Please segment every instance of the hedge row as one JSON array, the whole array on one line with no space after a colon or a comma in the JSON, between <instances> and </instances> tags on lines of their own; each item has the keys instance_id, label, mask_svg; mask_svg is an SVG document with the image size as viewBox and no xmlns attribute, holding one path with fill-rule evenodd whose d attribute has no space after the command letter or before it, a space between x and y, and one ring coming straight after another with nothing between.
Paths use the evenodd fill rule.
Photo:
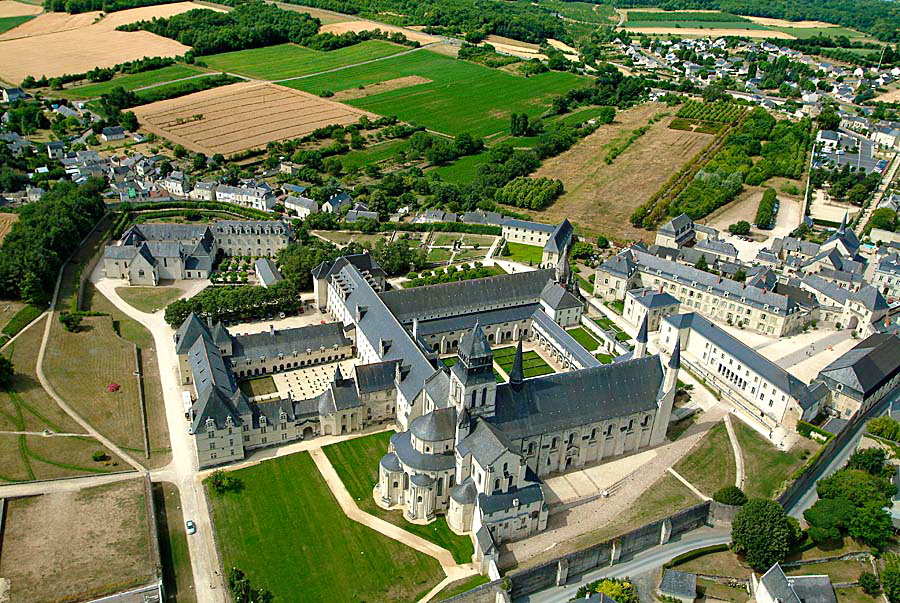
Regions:
<instances>
[{"instance_id":1,"label":"hedge row","mask_svg":"<svg viewBox=\"0 0 900 603\"><path fill-rule=\"evenodd\" d=\"M818 434L825 438L824 442L828 441L834 437L834 435L816 426L802 420L798 421L797 432L801 435L809 439L813 439L811 436L812 432Z\"/></svg>"},{"instance_id":2,"label":"hedge row","mask_svg":"<svg viewBox=\"0 0 900 603\"><path fill-rule=\"evenodd\" d=\"M775 215L776 194L774 188L767 188L762 197L759 203L755 218L755 223L759 228L766 229L772 228Z\"/></svg>"},{"instance_id":3,"label":"hedge row","mask_svg":"<svg viewBox=\"0 0 900 603\"><path fill-rule=\"evenodd\" d=\"M718 545L713 545L692 550L677 556L663 566L667 569L675 566L709 554L727 551L729 550L729 544L720 544Z\"/></svg>"}]
</instances>

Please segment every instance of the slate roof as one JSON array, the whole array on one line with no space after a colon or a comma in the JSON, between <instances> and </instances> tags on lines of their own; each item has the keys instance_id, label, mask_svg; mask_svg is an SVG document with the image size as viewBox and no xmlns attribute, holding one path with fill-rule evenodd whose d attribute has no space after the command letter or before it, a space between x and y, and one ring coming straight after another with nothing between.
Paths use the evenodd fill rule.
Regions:
<instances>
[{"instance_id":1,"label":"slate roof","mask_svg":"<svg viewBox=\"0 0 900 603\"><path fill-rule=\"evenodd\" d=\"M381 299L393 315L402 323L412 322L413 318L423 319L436 318L471 313L488 305L496 307L507 307L532 303L537 303L546 284L554 278L554 270L536 270L495 276L491 277L424 286L414 288L388 291L380 294Z\"/></svg>"},{"instance_id":2,"label":"slate roof","mask_svg":"<svg viewBox=\"0 0 900 603\"><path fill-rule=\"evenodd\" d=\"M306 197L300 196L288 195L285 199L285 204L291 204L308 210L314 213L318 210L318 205L316 201Z\"/></svg>"},{"instance_id":3,"label":"slate roof","mask_svg":"<svg viewBox=\"0 0 900 603\"><path fill-rule=\"evenodd\" d=\"M411 439L411 434L408 430L391 436L390 441L398 458L405 466L415 470L426 471L435 471L448 470L455 467L455 457L453 453L447 454L427 454L419 452L412 446Z\"/></svg>"},{"instance_id":4,"label":"slate roof","mask_svg":"<svg viewBox=\"0 0 900 603\"><path fill-rule=\"evenodd\" d=\"M667 569L664 573L662 579L659 589L659 593L669 596L697 598L697 578L696 574Z\"/></svg>"},{"instance_id":5,"label":"slate roof","mask_svg":"<svg viewBox=\"0 0 900 603\"><path fill-rule=\"evenodd\" d=\"M512 489L505 493L502 493L490 495L482 493L478 494L479 506L484 514L491 514L499 511L503 511L515 507L514 502L518 501L519 506L525 506L545 499L540 483L533 483L525 487Z\"/></svg>"},{"instance_id":6,"label":"slate roof","mask_svg":"<svg viewBox=\"0 0 900 603\"><path fill-rule=\"evenodd\" d=\"M874 287L870 285L865 285L858 291L850 294L851 298L863 304L868 310L873 311L888 309L888 305L882 294Z\"/></svg>"},{"instance_id":7,"label":"slate roof","mask_svg":"<svg viewBox=\"0 0 900 603\"><path fill-rule=\"evenodd\" d=\"M458 355L467 360L487 357L491 356L491 348L483 330L476 320L476 322L472 329L466 331L460 340L458 348Z\"/></svg>"},{"instance_id":8,"label":"slate roof","mask_svg":"<svg viewBox=\"0 0 900 603\"><path fill-rule=\"evenodd\" d=\"M458 332L471 329L476 322L486 327L493 325L524 320L532 316L539 306L535 303L504 308L477 313L454 316L418 322L417 333L420 337L440 333Z\"/></svg>"},{"instance_id":9,"label":"slate roof","mask_svg":"<svg viewBox=\"0 0 900 603\"><path fill-rule=\"evenodd\" d=\"M233 337L232 357L236 359L263 356L269 357L276 356L280 353L288 356L294 352L303 353L308 349L313 350L318 350L322 347L328 349L334 346L347 346L352 345L352 341L345 335L342 324L337 322L322 324L313 324L308 326L240 335Z\"/></svg>"},{"instance_id":10,"label":"slate roof","mask_svg":"<svg viewBox=\"0 0 900 603\"><path fill-rule=\"evenodd\" d=\"M827 377L866 396L878 390L885 382L890 380L900 369L900 340L892 334L876 333L867 338L820 371L819 375Z\"/></svg>"},{"instance_id":11,"label":"slate roof","mask_svg":"<svg viewBox=\"0 0 900 603\"><path fill-rule=\"evenodd\" d=\"M355 254L341 257L331 262L323 262L313 269L312 274L314 279L323 279L329 276L339 273L344 266L350 264L357 268L361 273L368 273L383 276L387 276L386 272L373 259L369 253L363 254Z\"/></svg>"},{"instance_id":12,"label":"slate roof","mask_svg":"<svg viewBox=\"0 0 900 603\"><path fill-rule=\"evenodd\" d=\"M837 603L837 599L828 576L823 575L809 576L786 576L779 564L776 564L760 578L760 584L768 593L771 599L778 600L782 603Z\"/></svg>"},{"instance_id":13,"label":"slate roof","mask_svg":"<svg viewBox=\"0 0 900 603\"><path fill-rule=\"evenodd\" d=\"M500 456L511 450L512 446L508 438L504 433L481 417L474 419L474 426L469 433L457 446L458 453L464 457L470 454L482 467L487 467L494 463Z\"/></svg>"},{"instance_id":14,"label":"slate roof","mask_svg":"<svg viewBox=\"0 0 900 603\"><path fill-rule=\"evenodd\" d=\"M127 245L107 245L104 250L104 259L123 260L129 260L133 259L137 252L137 248L135 246Z\"/></svg>"},{"instance_id":15,"label":"slate roof","mask_svg":"<svg viewBox=\"0 0 900 603\"><path fill-rule=\"evenodd\" d=\"M456 418L456 411L455 407L451 406L450 407L438 409L414 419L409 425L409 429L416 438L423 441L432 442L436 442L446 440L452 440L455 436Z\"/></svg>"},{"instance_id":16,"label":"slate roof","mask_svg":"<svg viewBox=\"0 0 900 603\"><path fill-rule=\"evenodd\" d=\"M340 368L336 370L336 379L330 383L328 388L318 397L318 409L321 416L329 415L342 410L360 407L362 404L357 394L356 386L352 379L345 379L340 376Z\"/></svg>"},{"instance_id":17,"label":"slate roof","mask_svg":"<svg viewBox=\"0 0 900 603\"><path fill-rule=\"evenodd\" d=\"M254 264L255 270L262 284L269 286L283 280L283 278L274 261L268 258L258 258Z\"/></svg>"},{"instance_id":18,"label":"slate roof","mask_svg":"<svg viewBox=\"0 0 900 603\"><path fill-rule=\"evenodd\" d=\"M450 496L458 503L463 505L474 504L478 494L477 490L471 478L467 478L462 483L455 486L450 489Z\"/></svg>"},{"instance_id":19,"label":"slate roof","mask_svg":"<svg viewBox=\"0 0 900 603\"><path fill-rule=\"evenodd\" d=\"M583 302L576 297L560 284L555 282L549 281L542 292L541 296L541 300L554 310L558 310L583 307Z\"/></svg>"},{"instance_id":20,"label":"slate roof","mask_svg":"<svg viewBox=\"0 0 900 603\"><path fill-rule=\"evenodd\" d=\"M544 251L556 253L562 253L571 241L574 233L574 229L568 219L564 219L560 224L556 226L547 242L544 246Z\"/></svg>"},{"instance_id":21,"label":"slate roof","mask_svg":"<svg viewBox=\"0 0 900 603\"><path fill-rule=\"evenodd\" d=\"M403 470L398 459L395 453L391 452L386 454L382 457L380 461L380 465L389 471L394 472L398 472Z\"/></svg>"},{"instance_id":22,"label":"slate roof","mask_svg":"<svg viewBox=\"0 0 900 603\"><path fill-rule=\"evenodd\" d=\"M532 316L533 324L539 326L545 331L582 366L586 368L600 365L600 362L564 329L541 310L536 310Z\"/></svg>"},{"instance_id":23,"label":"slate roof","mask_svg":"<svg viewBox=\"0 0 900 603\"><path fill-rule=\"evenodd\" d=\"M827 281L816 275L805 275L800 283L807 288L826 296L832 300L837 305L842 305L846 302L849 292L845 289L839 287L832 282Z\"/></svg>"},{"instance_id":24,"label":"slate roof","mask_svg":"<svg viewBox=\"0 0 900 603\"><path fill-rule=\"evenodd\" d=\"M552 234L556 229L558 227L554 225L516 219L508 218L503 221L503 227L519 228L527 230L533 230Z\"/></svg>"},{"instance_id":25,"label":"slate roof","mask_svg":"<svg viewBox=\"0 0 900 603\"><path fill-rule=\"evenodd\" d=\"M518 439L641 412L657 409L657 394L663 382L664 374L659 355L574 371L526 379L517 389L508 384L502 384L497 387L496 415L489 420L509 438Z\"/></svg>"},{"instance_id":26,"label":"slate roof","mask_svg":"<svg viewBox=\"0 0 900 603\"><path fill-rule=\"evenodd\" d=\"M680 304L680 301L667 292L661 292L655 288L644 287L646 288L633 289L628 292L635 300L635 302L648 309L676 305Z\"/></svg>"},{"instance_id":27,"label":"slate roof","mask_svg":"<svg viewBox=\"0 0 900 603\"><path fill-rule=\"evenodd\" d=\"M781 390L787 393L799 401L801 407L806 408L813 404L815 400L806 384L752 348L740 341L699 314L695 313L687 313L667 317L662 320L678 329L690 328L719 348L725 351L744 365Z\"/></svg>"},{"instance_id":28,"label":"slate roof","mask_svg":"<svg viewBox=\"0 0 900 603\"><path fill-rule=\"evenodd\" d=\"M356 365L354 368L355 379L359 393L363 394L390 389L394 388L394 380L396 373L396 368L399 361L393 360L394 361L381 362L362 365Z\"/></svg>"},{"instance_id":29,"label":"slate roof","mask_svg":"<svg viewBox=\"0 0 900 603\"><path fill-rule=\"evenodd\" d=\"M198 337L203 337L212 338L208 327L195 313L190 313L176 332L174 337L176 344L176 355L182 355L187 354Z\"/></svg>"},{"instance_id":30,"label":"slate roof","mask_svg":"<svg viewBox=\"0 0 900 603\"><path fill-rule=\"evenodd\" d=\"M675 237L678 232L684 233L685 229L689 229L693 227L693 222L690 217L683 213L682 213L660 227L659 232L665 235Z\"/></svg>"},{"instance_id":31,"label":"slate roof","mask_svg":"<svg viewBox=\"0 0 900 603\"><path fill-rule=\"evenodd\" d=\"M693 249L703 251L707 251L736 258L738 255L737 249L731 244L726 242L713 240L709 239L705 239L695 244Z\"/></svg>"}]
</instances>

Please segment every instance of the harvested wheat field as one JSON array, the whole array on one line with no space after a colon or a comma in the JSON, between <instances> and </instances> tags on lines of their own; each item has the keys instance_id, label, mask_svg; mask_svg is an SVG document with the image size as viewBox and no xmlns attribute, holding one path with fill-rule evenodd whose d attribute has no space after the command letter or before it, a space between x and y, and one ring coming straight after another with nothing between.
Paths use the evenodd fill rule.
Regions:
<instances>
[{"instance_id":1,"label":"harvested wheat field","mask_svg":"<svg viewBox=\"0 0 900 603\"><path fill-rule=\"evenodd\" d=\"M96 22L99 12L70 15L62 13L46 13L0 36L0 77L11 82L19 82L28 75L53 77L67 73L85 72L96 66L106 67L147 56L175 56L183 54L190 48L172 40L145 31L133 32L114 31L117 26L141 20L171 16L196 8L210 8L189 1L114 12Z\"/></svg>"},{"instance_id":2,"label":"harvested wheat field","mask_svg":"<svg viewBox=\"0 0 900 603\"><path fill-rule=\"evenodd\" d=\"M612 147L622 144L634 130L647 124L651 117L668 109L662 103L649 103L617 114L614 123L602 127L559 156L547 159L531 177L561 178L565 188L563 196L547 209L539 212L530 212L531 217L546 223L557 223L567 217L583 232L590 235L602 234L617 241L634 240L653 241L653 232L631 226L629 219L634 209L650 197L712 139L712 135L668 129L672 116L661 119L609 164L604 161Z\"/></svg>"},{"instance_id":3,"label":"harvested wheat field","mask_svg":"<svg viewBox=\"0 0 900 603\"><path fill-rule=\"evenodd\" d=\"M399 32L406 36L410 41L417 41L424 45L443 41L440 37L420 32L410 29L364 20L357 20L326 24L320 26L319 33L332 33L338 35L349 32L371 31L378 29L386 33L392 33Z\"/></svg>"},{"instance_id":4,"label":"harvested wheat field","mask_svg":"<svg viewBox=\"0 0 900 603\"><path fill-rule=\"evenodd\" d=\"M427 84L432 82L432 80L419 76L412 76L399 77L365 86L361 88L353 88L335 93L332 99L338 101L343 101L356 99L410 87L422 84Z\"/></svg>"},{"instance_id":5,"label":"harvested wheat field","mask_svg":"<svg viewBox=\"0 0 900 603\"><path fill-rule=\"evenodd\" d=\"M0 243L10 231L14 223L18 221L18 214L8 213L0 213Z\"/></svg>"},{"instance_id":6,"label":"harvested wheat field","mask_svg":"<svg viewBox=\"0 0 900 603\"><path fill-rule=\"evenodd\" d=\"M41 6L31 5L13 0L0 0L0 18L22 16L28 16L40 14L43 10Z\"/></svg>"},{"instance_id":7,"label":"harvested wheat field","mask_svg":"<svg viewBox=\"0 0 900 603\"><path fill-rule=\"evenodd\" d=\"M744 17L754 22L763 25L773 27L804 28L821 28L836 27L835 24L818 21L811 21L807 20L801 21L790 21L782 19L751 16Z\"/></svg>"},{"instance_id":8,"label":"harvested wheat field","mask_svg":"<svg viewBox=\"0 0 900 603\"><path fill-rule=\"evenodd\" d=\"M878 102L885 102L887 103L900 101L900 88L897 88L876 97L871 100Z\"/></svg>"},{"instance_id":9,"label":"harvested wheat field","mask_svg":"<svg viewBox=\"0 0 900 603\"><path fill-rule=\"evenodd\" d=\"M490 44L498 51L520 58L528 60L535 58L543 60L547 60L547 56L540 52L539 45L522 42L496 35L490 35L485 38L483 44Z\"/></svg>"},{"instance_id":10,"label":"harvested wheat field","mask_svg":"<svg viewBox=\"0 0 900 603\"><path fill-rule=\"evenodd\" d=\"M649 27L631 27L626 25L627 31L640 34L657 35L669 35L711 37L738 37L761 38L796 39L793 35L782 31L765 29L750 29L718 28L714 27L704 28L677 27L671 26Z\"/></svg>"},{"instance_id":11,"label":"harvested wheat field","mask_svg":"<svg viewBox=\"0 0 900 603\"><path fill-rule=\"evenodd\" d=\"M374 114L300 91L268 83L242 82L135 108L134 111L144 128L193 150L210 154L221 153L226 155L249 149L263 147L269 142L299 137L325 125L355 123L361 116L378 117Z\"/></svg>"}]
</instances>

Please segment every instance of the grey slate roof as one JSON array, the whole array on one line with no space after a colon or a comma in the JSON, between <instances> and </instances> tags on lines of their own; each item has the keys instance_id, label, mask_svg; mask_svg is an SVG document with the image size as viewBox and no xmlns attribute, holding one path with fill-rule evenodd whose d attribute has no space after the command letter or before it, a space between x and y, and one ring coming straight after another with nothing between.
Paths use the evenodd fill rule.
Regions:
<instances>
[{"instance_id":1,"label":"grey slate roof","mask_svg":"<svg viewBox=\"0 0 900 603\"><path fill-rule=\"evenodd\" d=\"M742 364L797 400L804 409L816 402L807 385L773 362L752 348L746 345L712 323L700 314L694 313L687 313L667 317L662 320L678 329L691 328L716 346L730 354Z\"/></svg>"},{"instance_id":2,"label":"grey slate roof","mask_svg":"<svg viewBox=\"0 0 900 603\"><path fill-rule=\"evenodd\" d=\"M483 330L476 320L476 322L472 329L466 331L461 338L458 348L458 355L465 359L473 359L491 356L491 348Z\"/></svg>"},{"instance_id":3,"label":"grey slate roof","mask_svg":"<svg viewBox=\"0 0 900 603\"><path fill-rule=\"evenodd\" d=\"M503 220L503 226L514 228L519 228L527 230L533 230L552 234L557 228L555 225L509 218Z\"/></svg>"},{"instance_id":4,"label":"grey slate roof","mask_svg":"<svg viewBox=\"0 0 900 603\"><path fill-rule=\"evenodd\" d=\"M669 596L697 598L697 579L696 574L667 569L665 569L659 589L660 593Z\"/></svg>"},{"instance_id":5,"label":"grey slate roof","mask_svg":"<svg viewBox=\"0 0 900 603\"><path fill-rule=\"evenodd\" d=\"M895 336L890 334L876 333L867 338L820 371L819 375L828 377L866 396L877 390L900 370L900 340Z\"/></svg>"},{"instance_id":6,"label":"grey slate roof","mask_svg":"<svg viewBox=\"0 0 900 603\"><path fill-rule=\"evenodd\" d=\"M574 234L574 229L568 219L564 219L560 224L555 227L551 235L543 249L548 252L561 253L565 250L571 241Z\"/></svg>"},{"instance_id":7,"label":"grey slate roof","mask_svg":"<svg viewBox=\"0 0 900 603\"><path fill-rule=\"evenodd\" d=\"M837 598L830 579L828 575L813 575L809 576L795 576L788 579L794 591L802 603L837 603Z\"/></svg>"},{"instance_id":8,"label":"grey slate roof","mask_svg":"<svg viewBox=\"0 0 900 603\"><path fill-rule=\"evenodd\" d=\"M657 289L647 287L643 288L629 290L629 294L634 297L635 302L648 309L677 305L681 302L677 299L667 292L661 292Z\"/></svg>"},{"instance_id":9,"label":"grey slate roof","mask_svg":"<svg viewBox=\"0 0 900 603\"><path fill-rule=\"evenodd\" d=\"M849 292L845 289L839 287L832 282L827 281L816 275L805 275L801 282L814 291L826 296L834 301L838 305L842 305L846 302Z\"/></svg>"},{"instance_id":10,"label":"grey slate roof","mask_svg":"<svg viewBox=\"0 0 900 603\"><path fill-rule=\"evenodd\" d=\"M398 459L395 453L391 452L386 454L382 457L380 461L380 465L389 471L394 472L398 472L403 470Z\"/></svg>"},{"instance_id":11,"label":"grey slate roof","mask_svg":"<svg viewBox=\"0 0 900 603\"><path fill-rule=\"evenodd\" d=\"M851 298L863 304L868 310L873 311L887 309L888 305L882 294L874 287L870 285L865 285L858 291L850 294Z\"/></svg>"},{"instance_id":12,"label":"grey slate roof","mask_svg":"<svg viewBox=\"0 0 900 603\"><path fill-rule=\"evenodd\" d=\"M693 221L686 214L682 213L660 227L659 232L669 236L674 236L679 232L683 232L687 229L690 229L693 225Z\"/></svg>"},{"instance_id":13,"label":"grey slate roof","mask_svg":"<svg viewBox=\"0 0 900 603\"><path fill-rule=\"evenodd\" d=\"M511 450L511 443L505 434L482 418L478 417L474 421L474 426L467 437L457 444L457 448L460 455L464 457L470 454L482 467L487 467L494 463L501 455Z\"/></svg>"},{"instance_id":14,"label":"grey slate roof","mask_svg":"<svg viewBox=\"0 0 900 603\"><path fill-rule=\"evenodd\" d=\"M250 357L256 358L261 356L272 357L281 353L287 356L293 352L304 353L307 349L318 350L322 347L345 346L352 345L352 341L345 336L341 322L315 324L301 327L234 336L232 355L235 359Z\"/></svg>"},{"instance_id":15,"label":"grey slate roof","mask_svg":"<svg viewBox=\"0 0 900 603\"><path fill-rule=\"evenodd\" d=\"M527 505L544 500L544 495L540 484L533 483L529 485L521 488L515 488L505 493L490 495L482 493L478 494L479 506L484 514L488 514L513 508L516 500L521 507Z\"/></svg>"},{"instance_id":16,"label":"grey slate roof","mask_svg":"<svg viewBox=\"0 0 900 603\"><path fill-rule=\"evenodd\" d=\"M323 393L318 396L318 409L321 416L330 415L337 411L360 407L361 402L357 394L355 384L352 379L346 379L339 377L339 367L336 372L336 378Z\"/></svg>"},{"instance_id":17,"label":"grey slate roof","mask_svg":"<svg viewBox=\"0 0 900 603\"><path fill-rule=\"evenodd\" d=\"M459 315L473 312L489 305L496 307L506 307L538 302L545 285L554 278L554 270L538 270L496 276L485 278L453 282L385 292L380 294L381 299L395 317L402 323L412 322L413 318L425 319Z\"/></svg>"},{"instance_id":18,"label":"grey slate roof","mask_svg":"<svg viewBox=\"0 0 900 603\"><path fill-rule=\"evenodd\" d=\"M355 266L362 273L368 273L378 275L384 277L388 275L373 259L369 253L363 254L355 254L341 257L331 262L323 262L313 269L312 274L314 279L323 279L329 276L339 273L342 268L348 264Z\"/></svg>"},{"instance_id":19,"label":"grey slate roof","mask_svg":"<svg viewBox=\"0 0 900 603\"><path fill-rule=\"evenodd\" d=\"M738 255L737 249L731 244L726 242L713 240L709 239L705 239L695 244L694 250L707 251L736 258Z\"/></svg>"},{"instance_id":20,"label":"grey slate roof","mask_svg":"<svg viewBox=\"0 0 900 603\"><path fill-rule=\"evenodd\" d=\"M583 302L576 297L560 284L555 282L549 281L545 287L541 295L542 301L555 310L583 307Z\"/></svg>"},{"instance_id":21,"label":"grey slate roof","mask_svg":"<svg viewBox=\"0 0 900 603\"><path fill-rule=\"evenodd\" d=\"M418 322L417 332L420 337L439 333L457 332L471 329L476 322L484 326L499 324L524 320L532 316L539 306L535 303L471 314L466 314Z\"/></svg>"},{"instance_id":22,"label":"grey slate roof","mask_svg":"<svg viewBox=\"0 0 900 603\"><path fill-rule=\"evenodd\" d=\"M497 389L496 415L490 421L512 440L642 412L657 409L657 394L663 382L664 375L659 356L655 355L581 370L526 379L517 390L508 384L500 384Z\"/></svg>"},{"instance_id":23,"label":"grey slate roof","mask_svg":"<svg viewBox=\"0 0 900 603\"><path fill-rule=\"evenodd\" d=\"M455 407L451 406L450 407L438 409L414 419L409 425L409 429L416 438L423 441L434 442L453 439L455 435L456 417L456 411Z\"/></svg>"},{"instance_id":24,"label":"grey slate roof","mask_svg":"<svg viewBox=\"0 0 900 603\"><path fill-rule=\"evenodd\" d=\"M268 258L258 258L254 264L255 270L262 283L268 286L283 280L283 277L274 262Z\"/></svg>"},{"instance_id":25,"label":"grey slate roof","mask_svg":"<svg viewBox=\"0 0 900 603\"><path fill-rule=\"evenodd\" d=\"M208 326L197 316L191 312L176 332L175 336L176 348L176 354L181 355L187 354L198 337L203 337L212 338Z\"/></svg>"},{"instance_id":26,"label":"grey slate roof","mask_svg":"<svg viewBox=\"0 0 900 603\"><path fill-rule=\"evenodd\" d=\"M363 365L356 365L354 369L355 379L359 393L363 394L390 389L394 388L394 381L398 360L381 362Z\"/></svg>"},{"instance_id":27,"label":"grey slate roof","mask_svg":"<svg viewBox=\"0 0 900 603\"><path fill-rule=\"evenodd\" d=\"M477 490L471 478L466 478L466 480L450 489L450 495L453 500L460 504L464 505L473 504L477 498Z\"/></svg>"},{"instance_id":28,"label":"grey slate roof","mask_svg":"<svg viewBox=\"0 0 900 603\"><path fill-rule=\"evenodd\" d=\"M411 441L411 435L409 431L405 431L391 436L390 441L399 460L406 466L414 470L427 471L435 471L448 470L455 467L455 459L454 454L426 454L419 452L413 448Z\"/></svg>"},{"instance_id":29,"label":"grey slate roof","mask_svg":"<svg viewBox=\"0 0 900 603\"><path fill-rule=\"evenodd\" d=\"M546 313L539 309L535 311L532 317L533 323L541 327L552 336L554 340L560 344L575 360L585 368L590 367L599 366L601 363L564 329L557 323L550 318Z\"/></svg>"},{"instance_id":30,"label":"grey slate roof","mask_svg":"<svg viewBox=\"0 0 900 603\"><path fill-rule=\"evenodd\" d=\"M760 579L760 585L765 588L772 600L779 600L783 603L802 603L797 596L791 587L786 576L778 563L775 563Z\"/></svg>"},{"instance_id":31,"label":"grey slate roof","mask_svg":"<svg viewBox=\"0 0 900 603\"><path fill-rule=\"evenodd\" d=\"M104 259L123 260L129 260L133 259L137 252L137 248L135 246L127 245L107 245L104 250Z\"/></svg>"}]
</instances>

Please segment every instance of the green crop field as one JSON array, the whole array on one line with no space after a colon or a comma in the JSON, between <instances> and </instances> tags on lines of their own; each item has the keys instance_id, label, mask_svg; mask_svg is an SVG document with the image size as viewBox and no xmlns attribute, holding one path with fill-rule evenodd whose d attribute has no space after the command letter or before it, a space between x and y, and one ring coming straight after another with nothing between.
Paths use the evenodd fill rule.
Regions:
<instances>
[{"instance_id":1,"label":"green crop field","mask_svg":"<svg viewBox=\"0 0 900 603\"><path fill-rule=\"evenodd\" d=\"M479 167L489 161L489 154L485 152L480 154L466 156L459 159L450 164L438 167L433 170L440 175L441 179L449 183L461 184L472 181L477 174Z\"/></svg>"},{"instance_id":2,"label":"green crop field","mask_svg":"<svg viewBox=\"0 0 900 603\"><path fill-rule=\"evenodd\" d=\"M109 93L113 88L120 86L128 90L188 77L204 73L199 69L183 65L172 65L158 69L134 74L119 76L105 82L93 83L62 91L60 95L70 98L81 99L98 97L103 94Z\"/></svg>"},{"instance_id":3,"label":"green crop field","mask_svg":"<svg viewBox=\"0 0 900 603\"><path fill-rule=\"evenodd\" d=\"M675 19L666 21L632 21L630 18L623 26L630 29L635 28L653 27L658 28L695 28L718 29L769 30L774 28L749 21L696 21Z\"/></svg>"},{"instance_id":4,"label":"green crop field","mask_svg":"<svg viewBox=\"0 0 900 603\"><path fill-rule=\"evenodd\" d=\"M430 80L429 82L349 100L348 104L383 115L395 115L402 120L423 125L441 132L453 135L467 132L480 137L507 131L510 112L524 112L535 118L544 112L554 96L588 84L588 79L571 73L549 72L526 78L424 50L360 66L292 81L285 85L316 94L326 90L336 92L403 77L416 76Z\"/></svg>"},{"instance_id":5,"label":"green crop field","mask_svg":"<svg viewBox=\"0 0 900 603\"><path fill-rule=\"evenodd\" d=\"M558 13L565 18L583 22L592 23L607 24L611 21L617 21L617 14L611 5L597 4L587 2L551 0L545 0L540 2L540 6Z\"/></svg>"},{"instance_id":6,"label":"green crop field","mask_svg":"<svg viewBox=\"0 0 900 603\"><path fill-rule=\"evenodd\" d=\"M268 589L277 601L416 601L445 577L437 561L350 519L344 514L307 452L300 452L229 473L243 482L243 490L220 495L208 491L224 567L237 567L244 571L254 587Z\"/></svg>"},{"instance_id":7,"label":"green crop field","mask_svg":"<svg viewBox=\"0 0 900 603\"><path fill-rule=\"evenodd\" d=\"M396 156L398 152L406 145L406 140L398 139L372 145L364 149L350 152L340 158L344 170L348 171L352 169L361 169L370 164L376 164Z\"/></svg>"},{"instance_id":8,"label":"green crop field","mask_svg":"<svg viewBox=\"0 0 900 603\"><path fill-rule=\"evenodd\" d=\"M221 71L236 73L262 79L275 80L317 73L331 69L384 57L403 52L407 48L381 40L369 40L355 45L326 52L314 50L292 44L284 44L225 53L204 57L203 61L211 68Z\"/></svg>"},{"instance_id":9,"label":"green crop field","mask_svg":"<svg viewBox=\"0 0 900 603\"><path fill-rule=\"evenodd\" d=\"M4 17L0 18L0 33L4 33L34 18L33 14L24 16L18 16Z\"/></svg>"}]
</instances>

